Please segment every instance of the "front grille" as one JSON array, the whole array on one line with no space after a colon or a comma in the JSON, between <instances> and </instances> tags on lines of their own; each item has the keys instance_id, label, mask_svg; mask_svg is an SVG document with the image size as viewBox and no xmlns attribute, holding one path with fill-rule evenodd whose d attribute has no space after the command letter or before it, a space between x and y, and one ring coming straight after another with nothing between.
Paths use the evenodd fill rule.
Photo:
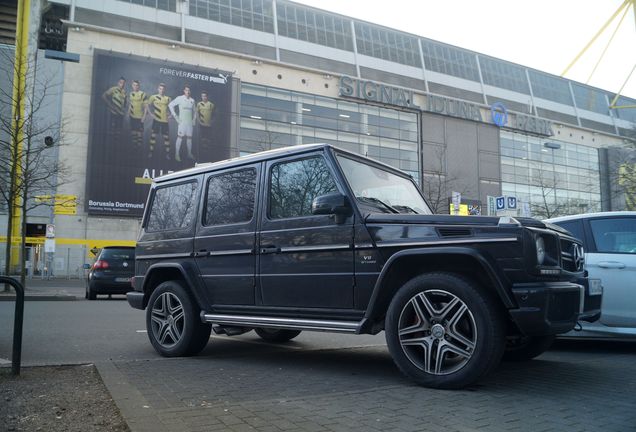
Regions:
<instances>
[{"instance_id":1,"label":"front grille","mask_svg":"<svg viewBox=\"0 0 636 432\"><path fill-rule=\"evenodd\" d=\"M579 311L579 307L580 295L579 291L569 291L571 292L552 293L549 300L550 304L548 315L548 320L552 322L565 321L569 321L575 319Z\"/></svg>"},{"instance_id":2,"label":"front grille","mask_svg":"<svg viewBox=\"0 0 636 432\"><path fill-rule=\"evenodd\" d=\"M583 266L584 262L583 253L582 247L578 244L568 240L563 239L560 241L561 251L561 256L562 266L564 270L572 272L578 272L583 270Z\"/></svg>"}]
</instances>

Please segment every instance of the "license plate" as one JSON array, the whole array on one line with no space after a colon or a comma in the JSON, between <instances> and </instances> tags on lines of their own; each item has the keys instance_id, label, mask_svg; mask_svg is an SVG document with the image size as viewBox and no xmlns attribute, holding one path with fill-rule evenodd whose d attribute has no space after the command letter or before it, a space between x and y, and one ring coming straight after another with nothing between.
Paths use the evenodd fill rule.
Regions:
<instances>
[{"instance_id":1,"label":"license plate","mask_svg":"<svg viewBox=\"0 0 636 432\"><path fill-rule=\"evenodd\" d=\"M115 282L130 282L130 278L115 278Z\"/></svg>"},{"instance_id":2,"label":"license plate","mask_svg":"<svg viewBox=\"0 0 636 432\"><path fill-rule=\"evenodd\" d=\"M595 296L603 294L603 290L600 279L589 279L589 295L591 296Z\"/></svg>"}]
</instances>

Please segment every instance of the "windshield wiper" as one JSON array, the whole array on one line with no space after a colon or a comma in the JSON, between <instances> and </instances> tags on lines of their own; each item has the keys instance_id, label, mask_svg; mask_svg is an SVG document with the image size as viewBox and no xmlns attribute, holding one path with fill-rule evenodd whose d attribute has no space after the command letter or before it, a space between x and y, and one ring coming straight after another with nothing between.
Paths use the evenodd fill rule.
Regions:
<instances>
[{"instance_id":1,"label":"windshield wiper","mask_svg":"<svg viewBox=\"0 0 636 432\"><path fill-rule=\"evenodd\" d=\"M375 204L379 204L388 210L392 213L400 213L398 210L382 201L381 200L374 197L368 197L356 196L356 199L360 200L360 201L373 203Z\"/></svg>"},{"instance_id":2,"label":"windshield wiper","mask_svg":"<svg viewBox=\"0 0 636 432\"><path fill-rule=\"evenodd\" d=\"M397 209L401 213L403 212L399 210L402 210L415 214L420 214L416 210L408 206L404 205L395 205L391 206L395 209Z\"/></svg>"}]
</instances>

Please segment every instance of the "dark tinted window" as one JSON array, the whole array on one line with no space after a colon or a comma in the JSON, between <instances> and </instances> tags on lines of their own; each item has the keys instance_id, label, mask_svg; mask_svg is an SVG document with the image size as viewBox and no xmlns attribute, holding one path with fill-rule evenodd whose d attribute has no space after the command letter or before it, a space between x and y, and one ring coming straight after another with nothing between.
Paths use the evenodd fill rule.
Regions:
<instances>
[{"instance_id":1,"label":"dark tinted window","mask_svg":"<svg viewBox=\"0 0 636 432\"><path fill-rule=\"evenodd\" d=\"M316 157L275 165L271 171L269 191L270 199L269 216L274 219L298 217L311 215L311 205L314 198L321 195L337 191L337 187L325 162L322 157Z\"/></svg>"},{"instance_id":2,"label":"dark tinted window","mask_svg":"<svg viewBox=\"0 0 636 432\"><path fill-rule=\"evenodd\" d=\"M252 219L254 208L256 185L256 170L252 169L247 169L223 174L211 177L208 182L206 211L204 225L217 225L247 222Z\"/></svg>"},{"instance_id":3,"label":"dark tinted window","mask_svg":"<svg viewBox=\"0 0 636 432\"><path fill-rule=\"evenodd\" d=\"M150 232L167 230L182 229L191 226L194 216L194 211L196 207L196 202L197 182L190 182L172 186L156 188L146 230Z\"/></svg>"},{"instance_id":4,"label":"dark tinted window","mask_svg":"<svg viewBox=\"0 0 636 432\"><path fill-rule=\"evenodd\" d=\"M590 225L598 252L619 253L636 253L636 218L614 218L610 219L599 219L590 221Z\"/></svg>"},{"instance_id":5,"label":"dark tinted window","mask_svg":"<svg viewBox=\"0 0 636 432\"><path fill-rule=\"evenodd\" d=\"M560 222L556 224L567 230L571 232L574 236L584 242L584 237L582 221L568 221L566 222ZM586 244L585 246L586 250L587 248Z\"/></svg>"},{"instance_id":6,"label":"dark tinted window","mask_svg":"<svg viewBox=\"0 0 636 432\"><path fill-rule=\"evenodd\" d=\"M122 249L114 248L106 248L102 250L100 255L100 259L109 259L130 260L134 260L135 254L134 249L130 248L120 248Z\"/></svg>"}]
</instances>

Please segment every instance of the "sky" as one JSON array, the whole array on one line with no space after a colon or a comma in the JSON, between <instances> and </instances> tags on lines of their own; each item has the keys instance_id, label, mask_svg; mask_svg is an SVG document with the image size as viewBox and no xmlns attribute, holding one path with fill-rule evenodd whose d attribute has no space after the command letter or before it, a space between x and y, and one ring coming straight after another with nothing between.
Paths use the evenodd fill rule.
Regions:
<instances>
[{"instance_id":1,"label":"sky","mask_svg":"<svg viewBox=\"0 0 636 432\"><path fill-rule=\"evenodd\" d=\"M568 65L622 4L623 0L392 0L293 0L300 3L404 31L478 52L557 75L561 75ZM636 63L636 13L630 7L620 27L617 26L623 14L618 15L605 31L564 77L614 92L619 91ZM636 70L620 94L636 99ZM589 76L616 27L618 30L598 67L588 82Z\"/></svg>"}]
</instances>

